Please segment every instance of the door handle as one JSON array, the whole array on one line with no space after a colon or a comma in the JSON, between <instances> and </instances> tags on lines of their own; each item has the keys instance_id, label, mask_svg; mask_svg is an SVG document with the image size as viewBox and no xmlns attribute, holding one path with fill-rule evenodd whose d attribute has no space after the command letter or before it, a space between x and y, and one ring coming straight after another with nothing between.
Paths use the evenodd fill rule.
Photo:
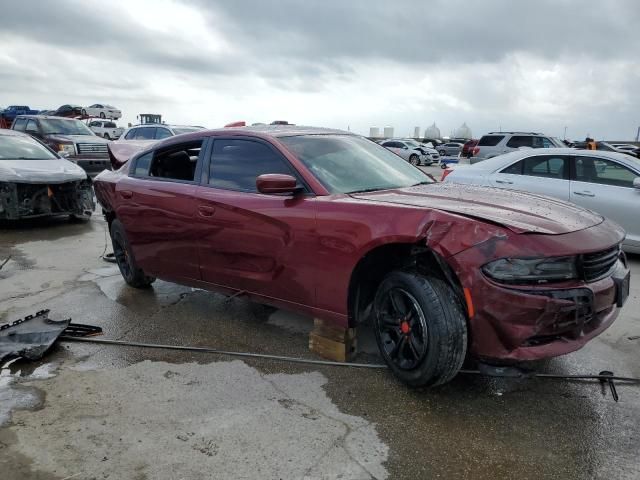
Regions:
<instances>
[{"instance_id":1,"label":"door handle","mask_svg":"<svg viewBox=\"0 0 640 480\"><path fill-rule=\"evenodd\" d=\"M119 192L121 197L125 199L131 199L133 194L133 192L127 190L123 190Z\"/></svg>"},{"instance_id":2,"label":"door handle","mask_svg":"<svg viewBox=\"0 0 640 480\"><path fill-rule=\"evenodd\" d=\"M202 205L198 207L198 211L201 216L206 217L212 217L215 212L215 207L203 206Z\"/></svg>"},{"instance_id":3,"label":"door handle","mask_svg":"<svg viewBox=\"0 0 640 480\"><path fill-rule=\"evenodd\" d=\"M577 195L588 197L595 197L595 194L591 192L587 191L583 191L581 192L575 191L574 194Z\"/></svg>"},{"instance_id":4,"label":"door handle","mask_svg":"<svg viewBox=\"0 0 640 480\"><path fill-rule=\"evenodd\" d=\"M504 180L496 180L496 183L503 184L513 184L513 182L512 181Z\"/></svg>"}]
</instances>

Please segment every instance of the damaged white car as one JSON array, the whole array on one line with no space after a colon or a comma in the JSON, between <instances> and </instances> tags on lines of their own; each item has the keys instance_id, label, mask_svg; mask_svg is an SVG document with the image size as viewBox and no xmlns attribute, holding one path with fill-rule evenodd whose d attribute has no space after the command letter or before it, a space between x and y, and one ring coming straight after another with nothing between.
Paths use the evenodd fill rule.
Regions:
<instances>
[{"instance_id":1,"label":"damaged white car","mask_svg":"<svg viewBox=\"0 0 640 480\"><path fill-rule=\"evenodd\" d=\"M60 157L51 150L28 135L10 130L0 130L0 220L11 220L56 215L68 215L75 219L88 220L95 208L92 185L85 171L77 165Z\"/></svg>"}]
</instances>

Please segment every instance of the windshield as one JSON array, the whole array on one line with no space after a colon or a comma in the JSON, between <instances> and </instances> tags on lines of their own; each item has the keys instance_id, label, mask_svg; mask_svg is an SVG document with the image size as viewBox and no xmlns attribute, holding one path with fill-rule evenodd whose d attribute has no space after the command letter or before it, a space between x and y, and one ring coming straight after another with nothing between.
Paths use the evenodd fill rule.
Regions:
<instances>
[{"instance_id":1,"label":"windshield","mask_svg":"<svg viewBox=\"0 0 640 480\"><path fill-rule=\"evenodd\" d=\"M0 135L0 161L5 160L53 160L58 158L45 147L32 138L14 135Z\"/></svg>"},{"instance_id":2,"label":"windshield","mask_svg":"<svg viewBox=\"0 0 640 480\"><path fill-rule=\"evenodd\" d=\"M201 128L195 127L172 127L172 129L175 135L183 134L185 133L189 133L201 130Z\"/></svg>"},{"instance_id":3,"label":"windshield","mask_svg":"<svg viewBox=\"0 0 640 480\"><path fill-rule=\"evenodd\" d=\"M94 134L85 124L78 120L68 119L70 120L60 119L43 119L40 120L43 132L45 135L50 134L79 135L89 135L93 136Z\"/></svg>"},{"instance_id":4,"label":"windshield","mask_svg":"<svg viewBox=\"0 0 640 480\"><path fill-rule=\"evenodd\" d=\"M305 135L279 138L305 165L331 193L351 193L407 187L425 183L434 183L427 175L397 155L375 143L362 137L347 135Z\"/></svg>"}]
</instances>

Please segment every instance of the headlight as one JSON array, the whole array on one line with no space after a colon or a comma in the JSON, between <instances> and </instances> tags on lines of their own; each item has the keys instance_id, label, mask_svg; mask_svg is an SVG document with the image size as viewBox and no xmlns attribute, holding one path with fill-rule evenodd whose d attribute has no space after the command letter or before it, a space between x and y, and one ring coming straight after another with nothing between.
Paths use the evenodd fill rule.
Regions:
<instances>
[{"instance_id":1,"label":"headlight","mask_svg":"<svg viewBox=\"0 0 640 480\"><path fill-rule=\"evenodd\" d=\"M544 283L568 280L578 278L578 274L576 266L576 258L571 256L566 257L540 258L527 259L523 258L505 258L493 261L483 266L482 269L485 274L496 281L515 284L520 283Z\"/></svg>"},{"instance_id":2,"label":"headlight","mask_svg":"<svg viewBox=\"0 0 640 480\"><path fill-rule=\"evenodd\" d=\"M73 144L63 144L61 143L57 145L57 149L60 154L63 155L74 155L75 153L75 149Z\"/></svg>"}]
</instances>

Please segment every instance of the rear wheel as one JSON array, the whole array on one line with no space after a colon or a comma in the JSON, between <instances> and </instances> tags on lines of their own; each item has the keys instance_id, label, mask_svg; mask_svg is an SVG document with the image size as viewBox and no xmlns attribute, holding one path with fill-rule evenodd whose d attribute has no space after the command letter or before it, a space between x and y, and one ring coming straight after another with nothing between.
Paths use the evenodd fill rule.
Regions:
<instances>
[{"instance_id":1,"label":"rear wheel","mask_svg":"<svg viewBox=\"0 0 640 480\"><path fill-rule=\"evenodd\" d=\"M110 228L114 255L121 274L128 285L137 288L147 288L155 281L155 277L148 276L137 266L128 241L126 235L124 228L121 222L116 219L112 223Z\"/></svg>"},{"instance_id":2,"label":"rear wheel","mask_svg":"<svg viewBox=\"0 0 640 480\"><path fill-rule=\"evenodd\" d=\"M418 155L412 154L409 159L409 160L412 165L417 166L421 163L420 162Z\"/></svg>"},{"instance_id":3,"label":"rear wheel","mask_svg":"<svg viewBox=\"0 0 640 480\"><path fill-rule=\"evenodd\" d=\"M433 277L425 277L412 272L396 271L386 276L376 292L373 309L376 338L381 355L395 376L403 382L412 387L421 387L446 383L454 377L462 366L465 357L467 342L466 318L461 304L452 288L443 280Z\"/></svg>"}]
</instances>

